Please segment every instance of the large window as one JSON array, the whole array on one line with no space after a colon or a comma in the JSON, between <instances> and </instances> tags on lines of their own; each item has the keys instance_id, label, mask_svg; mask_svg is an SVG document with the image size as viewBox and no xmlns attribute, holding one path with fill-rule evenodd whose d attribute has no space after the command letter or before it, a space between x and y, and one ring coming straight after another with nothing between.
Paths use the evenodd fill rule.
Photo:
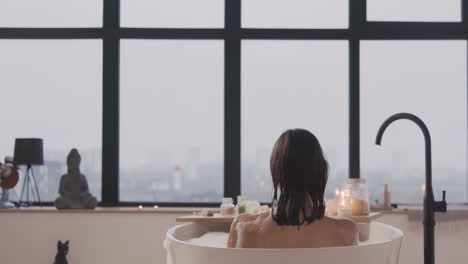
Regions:
<instances>
[{"instance_id":1,"label":"large window","mask_svg":"<svg viewBox=\"0 0 468 264\"><path fill-rule=\"evenodd\" d=\"M442 190L447 190L450 202L466 202L467 192L467 110L467 59L467 49L466 41L365 41L361 42L361 143L362 161L361 176L367 178L373 198L378 199L384 183L388 183L395 202L417 202L423 199L422 185L425 181L424 141L421 132L417 126L410 122L401 121L392 125L384 136L381 147L375 147L375 136L380 125L389 116L398 112L412 113L424 120L431 133L433 157L433 178L435 195L440 197Z\"/></svg>"},{"instance_id":2,"label":"large window","mask_svg":"<svg viewBox=\"0 0 468 264\"><path fill-rule=\"evenodd\" d=\"M348 0L326 0L328 1L316 0L312 1L308 0L248 0L242 2L242 26L246 28L348 28Z\"/></svg>"},{"instance_id":3,"label":"large window","mask_svg":"<svg viewBox=\"0 0 468 264\"><path fill-rule=\"evenodd\" d=\"M243 0L182 0L22 1L0 0L0 90L4 99L0 104L5 124L0 142L0 155L12 155L14 137L43 137L45 146L46 166L37 169L40 173L40 190L48 203L55 198L60 175L65 172L64 162L69 148L78 147L83 157L82 172L88 176L92 192L101 199L103 205L215 205L224 196L244 195L265 202L271 201L271 179L268 160L274 142L285 129L299 127L309 129L319 138L331 167L327 196L348 177L368 179L372 199L377 198L383 183L389 183L395 202L421 204L424 173L422 138L417 128L409 122L398 122L388 130L380 147L374 145L378 126L390 115L400 112L417 114L429 127L433 140L433 165L435 194L447 189L447 202L468 202L467 156L467 71L468 5L462 5L462 0L321 0Z\"/></svg>"},{"instance_id":4,"label":"large window","mask_svg":"<svg viewBox=\"0 0 468 264\"><path fill-rule=\"evenodd\" d=\"M126 27L161 28L220 28L224 27L224 1L222 0L134 0L121 0L122 25Z\"/></svg>"},{"instance_id":5,"label":"large window","mask_svg":"<svg viewBox=\"0 0 468 264\"><path fill-rule=\"evenodd\" d=\"M328 196L333 192L333 187L345 181L348 174L348 154L346 150L348 146L348 109L347 105L348 95L348 49L346 41L279 41L249 40L242 43L242 133L242 194L254 199L271 202L273 188L269 165L270 156L273 145L281 133L290 128L305 128L313 132L318 138L330 164L330 169Z\"/></svg>"},{"instance_id":6,"label":"large window","mask_svg":"<svg viewBox=\"0 0 468 264\"><path fill-rule=\"evenodd\" d=\"M120 201L203 202L218 202L223 196L223 108L224 104L223 89L223 42L216 40L156 40L150 41L126 40L121 43L121 72L120 177Z\"/></svg>"},{"instance_id":7,"label":"large window","mask_svg":"<svg viewBox=\"0 0 468 264\"><path fill-rule=\"evenodd\" d=\"M461 21L462 8L461 4L461 0L394 0L390 1L386 0L367 0L367 18L371 21L428 21Z\"/></svg>"},{"instance_id":8,"label":"large window","mask_svg":"<svg viewBox=\"0 0 468 264\"><path fill-rule=\"evenodd\" d=\"M102 0L81 0L77 1L69 0L23 0L19 1L15 0L2 0L0 3L0 27L31 27L35 28L46 27L56 28L79 27L102 27Z\"/></svg>"},{"instance_id":9,"label":"large window","mask_svg":"<svg viewBox=\"0 0 468 264\"><path fill-rule=\"evenodd\" d=\"M34 167L38 182L40 194L43 201L53 201L57 196L60 177L67 172L66 165L66 159L69 152L72 148L77 148L82 156L81 172L87 176L91 192L99 198L101 194L101 158L102 116L102 61L101 40L0 40L0 90L3 95L0 105L0 110L3 114L2 118L3 122L0 143L0 153L2 161L5 156L13 156L15 138L22 137L39 137L44 139L44 153L45 165L40 167ZM19 199L22 180L15 191L10 194L12 200Z\"/></svg>"}]
</instances>

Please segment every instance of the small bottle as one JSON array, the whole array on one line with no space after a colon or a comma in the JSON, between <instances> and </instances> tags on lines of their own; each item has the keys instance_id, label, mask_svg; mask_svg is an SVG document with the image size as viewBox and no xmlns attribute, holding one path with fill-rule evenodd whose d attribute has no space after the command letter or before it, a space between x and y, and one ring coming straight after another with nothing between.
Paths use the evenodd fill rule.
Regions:
<instances>
[{"instance_id":1,"label":"small bottle","mask_svg":"<svg viewBox=\"0 0 468 264\"><path fill-rule=\"evenodd\" d=\"M382 208L385 209L391 209L390 192L388 190L388 184L384 184L384 189L381 195L382 204Z\"/></svg>"},{"instance_id":2,"label":"small bottle","mask_svg":"<svg viewBox=\"0 0 468 264\"><path fill-rule=\"evenodd\" d=\"M228 215L233 215L235 212L235 207L233 203L233 199L228 197L229 198L223 198L222 203L220 207L220 211L221 215L225 216Z\"/></svg>"},{"instance_id":3,"label":"small bottle","mask_svg":"<svg viewBox=\"0 0 468 264\"><path fill-rule=\"evenodd\" d=\"M238 197L237 195L237 204L235 209L235 213L238 214L242 214L246 212L246 205L247 201L248 201L246 196L239 195Z\"/></svg>"}]
</instances>

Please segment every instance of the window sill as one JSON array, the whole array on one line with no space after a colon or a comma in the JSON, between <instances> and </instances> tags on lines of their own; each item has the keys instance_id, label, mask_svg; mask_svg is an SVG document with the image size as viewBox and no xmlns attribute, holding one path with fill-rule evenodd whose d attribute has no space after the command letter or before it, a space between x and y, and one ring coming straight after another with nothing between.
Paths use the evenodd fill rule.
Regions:
<instances>
[{"instance_id":1,"label":"window sill","mask_svg":"<svg viewBox=\"0 0 468 264\"><path fill-rule=\"evenodd\" d=\"M174 214L192 214L202 209L199 207L158 207L160 208L144 207L141 209L137 207L98 207L94 210L88 209L69 209L59 210L54 207L49 206L39 207L33 206L35 207L29 207L6 209L0 209L0 213L65 213L98 214ZM415 206L401 206L397 209L389 210L372 210L372 212L379 212L383 214L407 214L410 212L418 212L423 210L422 206L417 205ZM468 212L468 205L448 205L448 212ZM216 212L219 208L211 208Z\"/></svg>"},{"instance_id":2,"label":"window sill","mask_svg":"<svg viewBox=\"0 0 468 264\"><path fill-rule=\"evenodd\" d=\"M188 207L184 208L180 207L167 207L157 208L145 207L141 209L137 207L98 207L95 209L67 209L59 210L54 207L25 207L21 208L0 209L0 213L54 213L77 214L75 213L84 214L138 214L191 214L197 211L201 210L201 208L193 207Z\"/></svg>"}]
</instances>

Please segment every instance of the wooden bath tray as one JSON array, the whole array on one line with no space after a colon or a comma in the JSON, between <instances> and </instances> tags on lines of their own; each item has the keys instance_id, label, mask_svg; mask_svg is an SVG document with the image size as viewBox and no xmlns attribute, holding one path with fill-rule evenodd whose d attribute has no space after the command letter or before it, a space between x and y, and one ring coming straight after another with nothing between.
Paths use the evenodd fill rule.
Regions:
<instances>
[{"instance_id":1,"label":"wooden bath tray","mask_svg":"<svg viewBox=\"0 0 468 264\"><path fill-rule=\"evenodd\" d=\"M380 212L371 212L369 215L365 216L357 216L347 217L350 218L356 222L359 223L367 223L372 221L380 217L383 214Z\"/></svg>"},{"instance_id":2,"label":"wooden bath tray","mask_svg":"<svg viewBox=\"0 0 468 264\"><path fill-rule=\"evenodd\" d=\"M218 222L228 223L232 222L237 215L227 216L223 216L219 213L215 213L214 216L208 216L190 215L178 217L176 218L176 222ZM379 212L372 212L367 216L357 216L347 217L353 219L355 222L360 223L367 223L372 221L378 218L383 214Z\"/></svg>"},{"instance_id":3,"label":"wooden bath tray","mask_svg":"<svg viewBox=\"0 0 468 264\"><path fill-rule=\"evenodd\" d=\"M193 214L193 215L182 216L176 218L176 222L224 222L224 223L233 221L237 215L226 216L222 216L220 213L216 213L212 216L201 216Z\"/></svg>"}]
</instances>

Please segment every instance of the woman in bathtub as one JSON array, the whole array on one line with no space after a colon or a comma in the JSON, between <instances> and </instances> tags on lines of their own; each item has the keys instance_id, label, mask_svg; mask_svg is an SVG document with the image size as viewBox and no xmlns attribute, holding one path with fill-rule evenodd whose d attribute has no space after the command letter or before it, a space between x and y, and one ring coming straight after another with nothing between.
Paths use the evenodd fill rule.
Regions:
<instances>
[{"instance_id":1,"label":"woman in bathtub","mask_svg":"<svg viewBox=\"0 0 468 264\"><path fill-rule=\"evenodd\" d=\"M309 248L347 246L356 245L358 240L358 233L356 225L352 220L336 218L325 217L324 191L326 186L328 174L328 164L324 156L320 145L316 137L309 131L302 129L295 129L284 132L274 145L270 161L270 165L274 189L272 212L268 212L257 214L242 214L235 219L231 226L228 242L228 247L235 248Z\"/></svg>"}]
</instances>

